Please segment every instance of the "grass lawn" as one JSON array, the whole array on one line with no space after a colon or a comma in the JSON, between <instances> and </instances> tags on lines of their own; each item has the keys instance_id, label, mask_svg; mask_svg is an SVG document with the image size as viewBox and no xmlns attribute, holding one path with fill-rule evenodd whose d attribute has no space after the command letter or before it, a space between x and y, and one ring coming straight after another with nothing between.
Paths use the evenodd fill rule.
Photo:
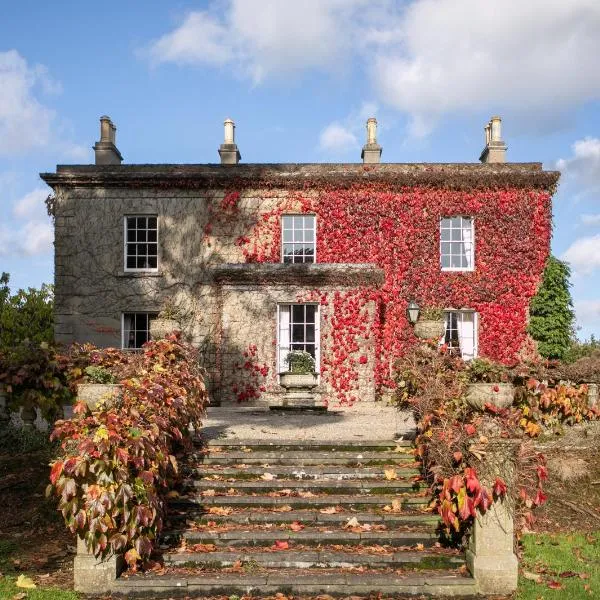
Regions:
<instances>
[{"instance_id":1,"label":"grass lawn","mask_svg":"<svg viewBox=\"0 0 600 600\"><path fill-rule=\"evenodd\" d=\"M24 589L20 588L15 585L16 578L12 577L4 577L0 579L0 598L4 600L10 600L16 597L25 600L77 600L81 597L74 592L61 590L50 588ZM20 594L26 594L21 597Z\"/></svg>"},{"instance_id":2,"label":"grass lawn","mask_svg":"<svg viewBox=\"0 0 600 600\"><path fill-rule=\"evenodd\" d=\"M517 600L574 600L600 597L600 531L592 534L532 534L524 536L522 540L524 553L521 565L521 572Z\"/></svg>"}]
</instances>

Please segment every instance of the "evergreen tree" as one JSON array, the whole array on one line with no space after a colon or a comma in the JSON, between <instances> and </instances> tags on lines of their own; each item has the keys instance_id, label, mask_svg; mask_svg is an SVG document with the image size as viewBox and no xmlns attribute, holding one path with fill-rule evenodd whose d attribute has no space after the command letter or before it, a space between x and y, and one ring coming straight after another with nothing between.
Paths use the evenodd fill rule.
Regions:
<instances>
[{"instance_id":1,"label":"evergreen tree","mask_svg":"<svg viewBox=\"0 0 600 600\"><path fill-rule=\"evenodd\" d=\"M562 359L570 349L574 335L574 315L572 299L570 291L571 284L569 280L571 272L570 267L565 263L550 255L544 270L542 282L536 294L530 302L530 320L528 331L538 343L538 349L541 355L548 358Z\"/></svg>"}]
</instances>

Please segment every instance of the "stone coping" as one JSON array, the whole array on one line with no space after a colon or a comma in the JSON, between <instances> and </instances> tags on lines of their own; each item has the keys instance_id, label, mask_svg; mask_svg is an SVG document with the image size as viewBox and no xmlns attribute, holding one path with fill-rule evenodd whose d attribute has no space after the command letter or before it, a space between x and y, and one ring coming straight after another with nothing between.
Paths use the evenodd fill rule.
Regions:
<instances>
[{"instance_id":1,"label":"stone coping","mask_svg":"<svg viewBox=\"0 0 600 600\"><path fill-rule=\"evenodd\" d=\"M340 286L347 287L367 286L376 287L384 283L384 271L375 264L367 263L348 264L343 263L290 264L280 263L229 263L210 268L208 272L214 281L224 284L248 286L263 285L294 285L302 287Z\"/></svg>"},{"instance_id":2,"label":"stone coping","mask_svg":"<svg viewBox=\"0 0 600 600\"><path fill-rule=\"evenodd\" d=\"M468 190L476 188L506 188L511 187L553 189L561 173L554 171L543 171L541 162L528 163L389 163L365 165L360 163L335 164L331 163L303 164L294 163L221 165L217 164L95 165L58 165L56 173L40 173L41 178L52 187L66 185L70 186L137 187L154 186L189 189L262 187L303 188L309 183L326 186L333 184L337 188L349 187L356 184L381 182L394 189L410 186L421 186Z\"/></svg>"}]
</instances>

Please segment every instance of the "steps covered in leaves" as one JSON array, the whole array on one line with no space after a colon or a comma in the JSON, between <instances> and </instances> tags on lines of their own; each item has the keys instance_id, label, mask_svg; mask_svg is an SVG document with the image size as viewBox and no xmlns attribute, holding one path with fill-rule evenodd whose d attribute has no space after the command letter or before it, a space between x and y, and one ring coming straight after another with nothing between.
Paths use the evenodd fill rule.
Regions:
<instances>
[{"instance_id":1,"label":"steps covered in leaves","mask_svg":"<svg viewBox=\"0 0 600 600\"><path fill-rule=\"evenodd\" d=\"M427 511L428 492L420 481L418 466L414 459L410 443L390 441L283 441L219 439L198 446L183 465L184 479L178 491L171 494L168 523L161 542L162 559L155 568L143 573L122 575L113 591L127 596L237 594L263 595L277 592L295 594L366 595L371 593L442 596L466 596L476 594L475 582L466 572L463 555L440 548L435 533L438 518Z\"/></svg>"}]
</instances>

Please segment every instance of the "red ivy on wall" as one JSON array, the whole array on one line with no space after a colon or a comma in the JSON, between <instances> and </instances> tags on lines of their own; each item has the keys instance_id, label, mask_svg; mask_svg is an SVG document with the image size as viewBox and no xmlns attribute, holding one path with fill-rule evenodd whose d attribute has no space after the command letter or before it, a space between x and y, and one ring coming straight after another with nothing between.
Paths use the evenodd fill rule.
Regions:
<instances>
[{"instance_id":1,"label":"red ivy on wall","mask_svg":"<svg viewBox=\"0 0 600 600\"><path fill-rule=\"evenodd\" d=\"M371 184L342 189L306 185L306 192L292 192L273 210L256 214L252 228L237 240L247 262L280 262L280 218L283 213L312 213L317 218L317 260L321 263L374 263L385 271L385 283L379 290L357 288L350 293L336 293L332 299L315 292L321 303L332 302L331 350L323 352L322 362L329 381L341 401L352 401L353 383L356 379L355 362L361 362L356 341L357 337L374 338L376 351L375 379L378 385L393 385L388 368L394 359L416 342L405 312L408 301L413 297L422 307L469 308L479 313L479 354L506 363L512 362L526 340L526 324L529 301L536 291L548 253L551 234L551 195L547 191L535 189L485 189L468 192L420 187L410 187L392 191L383 184ZM475 270L471 272L441 272L439 256L439 219L457 215L473 216L475 225ZM377 310L373 327L366 331L363 307L370 300L376 300ZM230 194L225 206L236 206L239 196Z\"/></svg>"}]
</instances>

